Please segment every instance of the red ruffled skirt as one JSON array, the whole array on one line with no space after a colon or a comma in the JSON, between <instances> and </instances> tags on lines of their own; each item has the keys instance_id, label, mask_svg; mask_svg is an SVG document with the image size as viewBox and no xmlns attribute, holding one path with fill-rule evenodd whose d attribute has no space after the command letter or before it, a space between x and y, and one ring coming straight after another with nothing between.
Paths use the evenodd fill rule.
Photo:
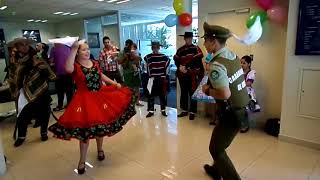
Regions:
<instances>
[{"instance_id":1,"label":"red ruffled skirt","mask_svg":"<svg viewBox=\"0 0 320 180\"><path fill-rule=\"evenodd\" d=\"M102 86L99 91L77 90L72 100L68 106L65 112L59 119L57 123L49 127L49 130L54 133L57 138L64 139L76 138L80 140L85 140L97 137L108 136L112 136L121 130L123 125L136 114L134 97L131 90L127 88L118 88L114 86Z\"/></svg>"}]
</instances>

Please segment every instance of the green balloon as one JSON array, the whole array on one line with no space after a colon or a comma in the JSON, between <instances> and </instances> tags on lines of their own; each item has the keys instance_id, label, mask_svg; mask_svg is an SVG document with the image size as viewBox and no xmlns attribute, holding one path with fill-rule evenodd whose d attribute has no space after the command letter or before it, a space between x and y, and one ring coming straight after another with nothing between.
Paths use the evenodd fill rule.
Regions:
<instances>
[{"instance_id":1,"label":"green balloon","mask_svg":"<svg viewBox=\"0 0 320 180\"><path fill-rule=\"evenodd\" d=\"M263 11L258 11L253 13L252 13L248 19L246 23L247 28L249 28L254 24L257 17L260 16L261 23L264 24L262 23L266 22L267 18L268 17L267 12Z\"/></svg>"}]
</instances>

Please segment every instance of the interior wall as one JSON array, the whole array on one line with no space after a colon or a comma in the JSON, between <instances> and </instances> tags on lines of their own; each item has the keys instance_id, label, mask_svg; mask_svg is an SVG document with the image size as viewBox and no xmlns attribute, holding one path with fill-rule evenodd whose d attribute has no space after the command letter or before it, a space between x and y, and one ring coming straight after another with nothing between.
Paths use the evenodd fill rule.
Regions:
<instances>
[{"instance_id":1,"label":"interior wall","mask_svg":"<svg viewBox=\"0 0 320 180\"><path fill-rule=\"evenodd\" d=\"M102 38L103 40L103 32L102 27L101 18L94 18L96 19L91 19L86 21L86 27L87 33L99 33L99 40L100 46L101 47L97 48L90 47L91 53L97 59L99 56L100 51L103 47Z\"/></svg>"},{"instance_id":2,"label":"interior wall","mask_svg":"<svg viewBox=\"0 0 320 180\"><path fill-rule=\"evenodd\" d=\"M0 22L0 28L4 29L5 38L7 42L8 42L18 37L22 37L22 31L23 29L28 30L39 30L41 39L44 42L48 42L48 39L53 38L56 36L55 28L54 24L48 23L38 23L18 22L13 21L7 22L9 21L3 21L5 22Z\"/></svg>"},{"instance_id":3,"label":"interior wall","mask_svg":"<svg viewBox=\"0 0 320 180\"><path fill-rule=\"evenodd\" d=\"M80 36L78 37L83 38L85 37L84 32L84 20L82 19L78 19L80 20L64 21L66 22L56 23L55 25L55 29L56 35L57 37L74 36Z\"/></svg>"},{"instance_id":4,"label":"interior wall","mask_svg":"<svg viewBox=\"0 0 320 180\"><path fill-rule=\"evenodd\" d=\"M295 51L296 37L298 18L298 14L299 0L295 1L290 1L290 8L289 12L288 25L287 42L285 63L284 74L284 84L282 102L281 131L280 136L309 142L317 144L320 148L320 133L319 129L320 125L320 119L314 119L298 116L297 107L299 102L298 98L300 93L299 94L300 73L302 68L311 68L320 69L320 65L319 56L298 56L294 55ZM314 101L319 101L319 97L314 96ZM312 82L314 78L310 77L307 81ZM313 82L318 85L319 85L319 82Z\"/></svg>"},{"instance_id":5,"label":"interior wall","mask_svg":"<svg viewBox=\"0 0 320 180\"><path fill-rule=\"evenodd\" d=\"M0 24L0 28L4 30L4 33L6 42L8 42L18 37L22 37L22 30L39 30L40 32L41 41L47 43L49 38L54 38L56 35L55 28L54 24L46 23L32 23L17 21L1 21ZM4 70L6 66L5 60L4 59L0 59L0 82L2 82L3 81L6 74L5 74Z\"/></svg>"},{"instance_id":6,"label":"interior wall","mask_svg":"<svg viewBox=\"0 0 320 180\"><path fill-rule=\"evenodd\" d=\"M119 31L118 24L113 24L111 25L103 26L104 37L105 36L107 36L112 40L110 41L114 43L112 44L118 47L120 47L120 42L119 38L120 36Z\"/></svg>"},{"instance_id":7,"label":"interior wall","mask_svg":"<svg viewBox=\"0 0 320 180\"><path fill-rule=\"evenodd\" d=\"M280 117L281 113L281 102L283 82L283 71L285 55L286 34L287 28L283 25L277 25L270 23L266 23L264 26L264 31L263 36L259 42L252 46L250 50L254 57L252 68L257 71L257 78L254 86L256 89L258 99L262 107L262 111L253 117L260 122L264 122L266 118L275 117ZM222 2L217 0L199 0L199 34L200 36L204 34L203 28L203 24L207 19L208 14L242 8L249 8L253 11L259 10L254 1L250 0L231 0ZM203 39L199 39L199 44L203 51L206 52L203 46ZM286 0L278 0L281 4L285 5L289 2ZM243 22L243 28L246 28L245 23L247 22ZM210 19L211 22L215 20Z\"/></svg>"}]
</instances>

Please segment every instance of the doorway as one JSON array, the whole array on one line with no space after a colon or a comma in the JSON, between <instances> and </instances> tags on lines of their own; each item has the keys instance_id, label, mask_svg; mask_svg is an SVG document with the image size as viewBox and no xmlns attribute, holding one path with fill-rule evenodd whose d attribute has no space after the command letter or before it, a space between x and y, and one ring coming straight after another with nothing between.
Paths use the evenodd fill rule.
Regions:
<instances>
[{"instance_id":1,"label":"doorway","mask_svg":"<svg viewBox=\"0 0 320 180\"><path fill-rule=\"evenodd\" d=\"M162 46L159 52L166 55L170 58L170 62L169 67L167 73L169 82L169 91L167 97L167 106L173 108L177 108L177 103L176 98L177 100L176 83L176 71L177 69L174 62L173 57L176 52L176 47L175 43L176 39L176 31L175 27L168 27L162 22L156 21L158 22L153 22L137 24L122 25L122 38L124 42L127 39L132 39L137 45L139 52L143 58L148 54L152 53L151 46L150 47L151 41L159 41ZM146 86L147 82L147 78L142 78L141 95L142 95L141 100L147 102L147 90ZM155 101L156 104L160 104L159 98L156 98ZM126 19L121 19L124 21Z\"/></svg>"}]
</instances>

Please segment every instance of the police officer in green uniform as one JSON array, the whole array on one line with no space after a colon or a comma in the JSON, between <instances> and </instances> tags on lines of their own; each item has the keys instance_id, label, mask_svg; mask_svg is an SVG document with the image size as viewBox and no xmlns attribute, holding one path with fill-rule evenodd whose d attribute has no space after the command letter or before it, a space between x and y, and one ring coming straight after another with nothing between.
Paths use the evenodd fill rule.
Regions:
<instances>
[{"instance_id":1,"label":"police officer in green uniform","mask_svg":"<svg viewBox=\"0 0 320 180\"><path fill-rule=\"evenodd\" d=\"M204 45L208 53L205 63L209 64L209 79L208 84L203 86L203 91L207 94L214 97L216 100L218 108L218 112L219 122L213 131L209 147L210 153L214 161L214 165L205 165L204 168L207 174L214 178L214 180L234 180L240 180L240 177L235 168L232 162L227 155L226 150L234 139L241 127L241 121L245 116L245 107L249 99L247 93L243 70L240 65L240 61L236 55L225 47L226 41L231 35L230 30L220 26L211 25L204 23L204 28L205 34L203 37L205 40Z\"/></svg>"}]
</instances>

